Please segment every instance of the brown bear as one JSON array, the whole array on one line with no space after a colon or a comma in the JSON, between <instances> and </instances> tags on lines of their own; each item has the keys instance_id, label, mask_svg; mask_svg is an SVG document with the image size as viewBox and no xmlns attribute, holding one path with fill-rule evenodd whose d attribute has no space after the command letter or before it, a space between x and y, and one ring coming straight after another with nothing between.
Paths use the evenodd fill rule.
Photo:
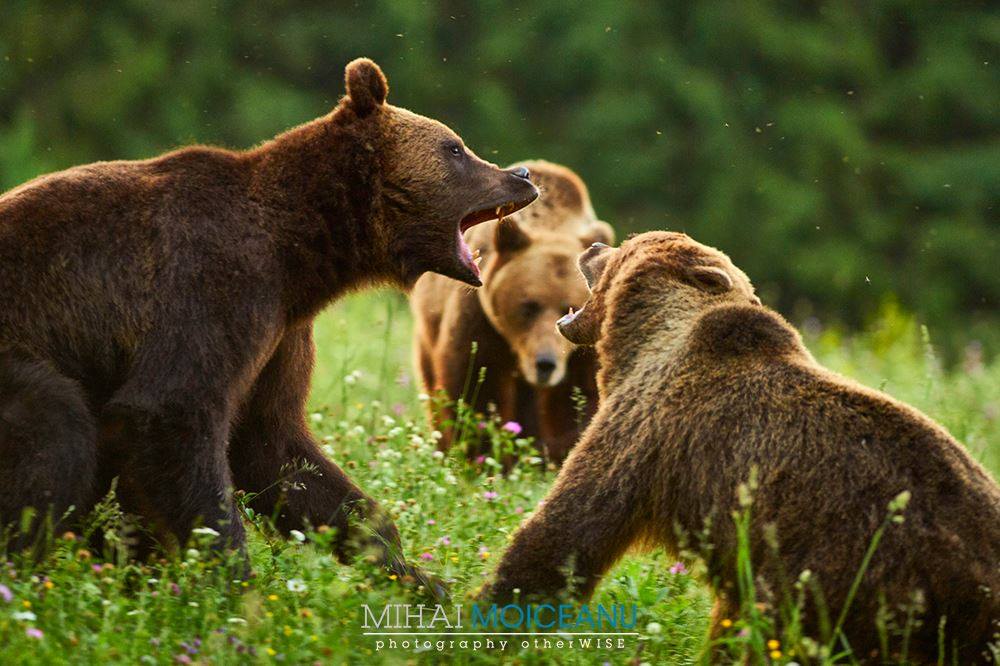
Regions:
<instances>
[{"instance_id":1,"label":"brown bear","mask_svg":"<svg viewBox=\"0 0 1000 666\"><path fill-rule=\"evenodd\" d=\"M232 488L247 492L257 513L273 517L282 531L324 524L338 527L337 555L346 556L357 539L377 545L386 564L405 572L395 527L345 474L319 451L303 416L313 361L312 320L322 308L346 291L381 282L407 288L428 269L478 287L478 270L461 235L470 226L524 206L538 196L525 168L503 170L475 156L455 133L442 124L386 103L388 85L379 67L361 58L346 67L346 94L332 112L245 152L193 146L149 160L97 163L43 176L0 197L0 522L17 521L27 506L59 517L71 506L84 513L118 476L118 495L126 510L142 515L154 533L170 542L184 542L196 522L215 528L228 546L242 547L245 533L232 499Z\"/></svg>"},{"instance_id":2,"label":"brown bear","mask_svg":"<svg viewBox=\"0 0 1000 666\"><path fill-rule=\"evenodd\" d=\"M676 555L681 535L702 537L709 579L717 593L712 635L722 633L721 619L738 617L742 603L736 565L738 543L734 517L748 506L740 487L754 476L749 531L756 598L780 612L795 578L808 569L825 602L810 597L801 619L806 635L823 640L823 607L832 630L877 530L884 530L842 624L836 651L848 643L860 661L880 651L876 622L881 611L898 614L917 600L924 613L909 639L909 659L937 661L939 648L962 664L984 659L1000 622L1000 487L941 426L911 407L822 368L805 349L797 332L778 314L760 305L749 280L725 255L677 233L653 232L631 238L618 250L598 245L582 254L579 265L593 292L583 309L560 320L560 331L576 344L596 344L599 357L600 408L539 509L516 534L486 595L504 601L516 593L551 595L575 581L579 594L590 595L603 573L634 543L657 543ZM887 506L908 492L911 497L898 523L887 520Z\"/></svg>"},{"instance_id":3,"label":"brown bear","mask_svg":"<svg viewBox=\"0 0 1000 666\"><path fill-rule=\"evenodd\" d=\"M416 282L410 301L415 321L414 338L415 366L427 393L445 396L445 402L429 401L430 419L445 436L438 442L444 451L451 446L454 429L448 426L455 417L453 402L459 398L475 399L474 409L482 410L492 402L503 420L521 423L524 434L536 437L536 443L553 461L561 462L597 406L595 355L587 348L578 348L556 332L555 323L568 307L580 306L587 296L586 283L575 266L578 253L595 241L613 242L612 227L596 218L586 187L577 174L564 166L538 160L519 163L512 168L528 168L541 196L535 204L501 221L477 226L465 234L469 246L482 254L484 287L474 292L454 281L429 273ZM480 367L486 369L482 385L475 389ZM476 444L467 451L471 456L481 450ZM470 353L473 342L478 346L474 359Z\"/></svg>"}]
</instances>

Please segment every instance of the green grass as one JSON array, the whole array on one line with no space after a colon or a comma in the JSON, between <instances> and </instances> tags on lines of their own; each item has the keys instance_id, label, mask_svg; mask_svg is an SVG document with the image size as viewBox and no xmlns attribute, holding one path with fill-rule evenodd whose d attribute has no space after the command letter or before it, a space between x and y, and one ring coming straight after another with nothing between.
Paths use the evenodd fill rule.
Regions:
<instances>
[{"instance_id":1,"label":"green grass","mask_svg":"<svg viewBox=\"0 0 1000 666\"><path fill-rule=\"evenodd\" d=\"M625 650L545 650L510 648L505 652L466 649L421 653L404 650L374 652L374 638L362 636L362 604L379 609L386 603L419 603L427 600L361 561L354 567L339 565L324 546L330 534L306 535L317 543L276 540L265 530L251 529L254 578L247 586L231 581L224 568L206 561L206 547L198 543L180 559L149 566L88 554L79 540L59 539L50 558L40 565L19 562L0 569L0 663L222 663L381 663L429 662L492 663L502 658L519 663L695 663L704 648L710 597L691 574L668 572L673 562L657 551L627 556L600 585L594 603L637 604L639 637L627 639ZM543 496L555 472L525 465L504 479L490 462L475 470L458 455L436 456L410 367L409 315L405 302L393 294L350 297L325 314L317 324L318 364L310 407L316 435L359 484L390 510L401 532L407 556L453 582L454 602L466 600L489 575L513 531ZM1000 362L980 363L972 356L952 372L941 369L918 325L890 308L869 332L850 337L828 330L806 339L818 358L830 367L897 396L938 419L996 474L1000 466ZM733 617L733 648L762 650L768 640L782 639L780 662L807 659L787 653L785 637L767 636L766 623Z\"/></svg>"}]
</instances>

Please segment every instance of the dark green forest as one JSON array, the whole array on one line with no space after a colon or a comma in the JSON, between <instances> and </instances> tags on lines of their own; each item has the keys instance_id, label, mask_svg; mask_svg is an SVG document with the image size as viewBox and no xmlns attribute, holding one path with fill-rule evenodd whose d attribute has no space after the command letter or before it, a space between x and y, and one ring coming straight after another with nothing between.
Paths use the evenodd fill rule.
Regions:
<instances>
[{"instance_id":1,"label":"dark green forest","mask_svg":"<svg viewBox=\"0 0 1000 666\"><path fill-rule=\"evenodd\" d=\"M598 214L625 233L658 228L682 230L729 253L756 283L766 300L799 323L815 316L823 324L863 325L885 304L897 302L929 326L936 343L958 345L979 337L995 354L1000 338L1000 17L997 4L984 2L764 2L737 0L649 2L442 2L178 1L56 2L0 0L0 190L40 174L95 160L147 157L191 141L246 148L280 131L327 112L341 95L344 63L363 54L381 63L391 83L390 101L449 123L479 155L500 163L538 156L570 165L589 183Z\"/></svg>"}]
</instances>

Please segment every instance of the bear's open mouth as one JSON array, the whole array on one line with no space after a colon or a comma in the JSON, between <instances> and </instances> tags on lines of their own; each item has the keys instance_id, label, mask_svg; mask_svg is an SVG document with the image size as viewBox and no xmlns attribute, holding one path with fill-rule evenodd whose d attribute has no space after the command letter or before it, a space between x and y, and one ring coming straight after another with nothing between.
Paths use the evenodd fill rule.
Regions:
<instances>
[{"instance_id":1,"label":"bear's open mouth","mask_svg":"<svg viewBox=\"0 0 1000 666\"><path fill-rule=\"evenodd\" d=\"M573 322L584 310L586 306L586 303L575 311L572 307L570 307L568 313L562 316L556 323L557 328L561 329L565 326Z\"/></svg>"},{"instance_id":2,"label":"bear's open mouth","mask_svg":"<svg viewBox=\"0 0 1000 666\"><path fill-rule=\"evenodd\" d=\"M507 202L475 210L467 214L460 220L457 230L457 252L460 263L472 274L477 282L481 275L479 264L481 260L478 249L474 253L464 240L464 233L469 229L477 225L494 219L499 220L519 210L533 201L535 197L519 202Z\"/></svg>"}]
</instances>

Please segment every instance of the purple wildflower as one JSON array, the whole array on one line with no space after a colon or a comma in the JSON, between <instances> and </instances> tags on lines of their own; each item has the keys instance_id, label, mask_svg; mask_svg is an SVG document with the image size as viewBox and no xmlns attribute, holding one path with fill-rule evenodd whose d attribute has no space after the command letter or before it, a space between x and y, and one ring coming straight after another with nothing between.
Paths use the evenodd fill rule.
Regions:
<instances>
[{"instance_id":1,"label":"purple wildflower","mask_svg":"<svg viewBox=\"0 0 1000 666\"><path fill-rule=\"evenodd\" d=\"M28 627L25 632L26 636L34 639L41 640L44 636L43 632L39 629L34 627Z\"/></svg>"},{"instance_id":2,"label":"purple wildflower","mask_svg":"<svg viewBox=\"0 0 1000 666\"><path fill-rule=\"evenodd\" d=\"M495 491L487 491L483 493L483 498L488 501L495 501L500 495Z\"/></svg>"},{"instance_id":3,"label":"purple wildflower","mask_svg":"<svg viewBox=\"0 0 1000 666\"><path fill-rule=\"evenodd\" d=\"M669 569L669 573L676 575L683 575L689 572L688 571L684 563L679 561L673 564Z\"/></svg>"},{"instance_id":4,"label":"purple wildflower","mask_svg":"<svg viewBox=\"0 0 1000 666\"><path fill-rule=\"evenodd\" d=\"M0 584L0 596L6 603L10 603L13 599L13 595L10 589L6 585Z\"/></svg>"},{"instance_id":5,"label":"purple wildflower","mask_svg":"<svg viewBox=\"0 0 1000 666\"><path fill-rule=\"evenodd\" d=\"M431 553L427 552L422 552L419 557L423 560L428 561L435 559L434 558L434 557Z\"/></svg>"},{"instance_id":6,"label":"purple wildflower","mask_svg":"<svg viewBox=\"0 0 1000 666\"><path fill-rule=\"evenodd\" d=\"M520 434L523 430L522 426L518 423L514 421L508 421L502 425L502 429L510 432L516 436Z\"/></svg>"}]
</instances>

